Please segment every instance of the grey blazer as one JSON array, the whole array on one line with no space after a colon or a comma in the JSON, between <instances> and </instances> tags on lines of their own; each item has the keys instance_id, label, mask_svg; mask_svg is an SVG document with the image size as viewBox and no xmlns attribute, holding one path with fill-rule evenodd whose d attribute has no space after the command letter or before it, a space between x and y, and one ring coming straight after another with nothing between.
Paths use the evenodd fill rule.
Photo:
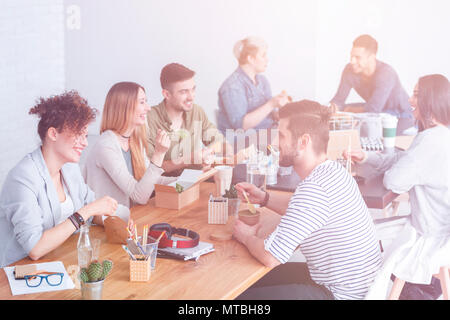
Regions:
<instances>
[{"instance_id":1,"label":"grey blazer","mask_svg":"<svg viewBox=\"0 0 450 320\"><path fill-rule=\"evenodd\" d=\"M0 196L0 267L8 265L27 256L40 239L44 231L54 227L61 214L61 208L57 193L44 160L40 146L35 151L26 155L8 174L3 186ZM95 200L95 195L85 183L80 171L79 165L75 163L66 163L61 170L63 178L73 202L76 211L87 204Z\"/></svg>"}]
</instances>

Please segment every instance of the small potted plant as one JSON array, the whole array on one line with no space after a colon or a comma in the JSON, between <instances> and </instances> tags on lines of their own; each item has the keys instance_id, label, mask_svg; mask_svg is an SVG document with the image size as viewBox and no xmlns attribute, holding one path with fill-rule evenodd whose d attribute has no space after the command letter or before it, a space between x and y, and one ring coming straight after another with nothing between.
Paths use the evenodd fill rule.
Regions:
<instances>
[{"instance_id":1,"label":"small potted plant","mask_svg":"<svg viewBox=\"0 0 450 320\"><path fill-rule=\"evenodd\" d=\"M241 200L238 198L237 191L234 184L232 184L229 190L225 190L225 193L223 197L228 198L228 214L231 215L236 216L238 212Z\"/></svg>"},{"instance_id":2,"label":"small potted plant","mask_svg":"<svg viewBox=\"0 0 450 320\"><path fill-rule=\"evenodd\" d=\"M91 262L87 268L82 268L80 272L80 277L82 298L85 300L102 300L102 295L103 283L105 279L111 271L114 263L110 260L105 260L101 263L97 261Z\"/></svg>"}]
</instances>

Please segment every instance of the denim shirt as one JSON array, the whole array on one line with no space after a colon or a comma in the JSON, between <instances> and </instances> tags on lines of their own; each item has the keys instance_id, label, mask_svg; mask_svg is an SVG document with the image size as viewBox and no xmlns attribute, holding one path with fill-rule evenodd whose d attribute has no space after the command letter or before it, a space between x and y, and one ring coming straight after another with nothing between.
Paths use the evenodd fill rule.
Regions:
<instances>
[{"instance_id":1,"label":"denim shirt","mask_svg":"<svg viewBox=\"0 0 450 320\"><path fill-rule=\"evenodd\" d=\"M245 115L261 106L273 97L269 83L266 77L260 74L256 75L256 86L247 74L239 66L223 83L218 92L218 99L219 109L217 122L219 130L224 134L226 129L237 129L242 128L243 119ZM254 129L265 129L273 127L274 121L269 115L257 125Z\"/></svg>"},{"instance_id":2,"label":"denim shirt","mask_svg":"<svg viewBox=\"0 0 450 320\"><path fill-rule=\"evenodd\" d=\"M361 75L354 73L349 63L343 70L340 84L336 94L330 102L334 103L343 108L350 91L353 88L366 102L364 105L365 112L370 112L379 113L383 112L392 114L400 118L413 118L412 112L410 107L408 95L401 84L398 76L394 69L386 63L377 60L375 74L365 81Z\"/></svg>"}]
</instances>

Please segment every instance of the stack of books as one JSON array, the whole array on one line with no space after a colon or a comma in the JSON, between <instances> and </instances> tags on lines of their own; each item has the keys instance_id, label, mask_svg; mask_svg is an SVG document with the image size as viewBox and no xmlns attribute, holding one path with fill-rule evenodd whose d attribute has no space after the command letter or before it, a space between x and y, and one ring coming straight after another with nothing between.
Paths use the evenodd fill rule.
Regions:
<instances>
[{"instance_id":1,"label":"stack of books","mask_svg":"<svg viewBox=\"0 0 450 320\"><path fill-rule=\"evenodd\" d=\"M169 247L163 248L158 248L158 253L157 257L162 258L167 258L183 260L187 261L188 260L197 260L200 256L215 251L214 247L212 243L204 242L200 241L197 246L190 248L173 248ZM182 238L172 236L172 240L185 240Z\"/></svg>"}]
</instances>

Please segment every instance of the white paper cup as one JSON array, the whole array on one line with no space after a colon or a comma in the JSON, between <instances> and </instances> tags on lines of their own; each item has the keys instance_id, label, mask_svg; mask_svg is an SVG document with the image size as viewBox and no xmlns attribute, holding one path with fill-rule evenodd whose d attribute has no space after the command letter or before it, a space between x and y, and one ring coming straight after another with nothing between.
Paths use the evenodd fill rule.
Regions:
<instances>
[{"instance_id":1,"label":"white paper cup","mask_svg":"<svg viewBox=\"0 0 450 320\"><path fill-rule=\"evenodd\" d=\"M224 195L226 190L229 190L231 185L233 169L231 166L217 166L214 168L218 170L218 171L214 176L214 180L216 188L216 191L215 196L218 197Z\"/></svg>"},{"instance_id":2,"label":"white paper cup","mask_svg":"<svg viewBox=\"0 0 450 320\"><path fill-rule=\"evenodd\" d=\"M394 148L395 146L396 132L398 120L395 116L383 116L382 120L383 132L383 144L385 148Z\"/></svg>"}]
</instances>

